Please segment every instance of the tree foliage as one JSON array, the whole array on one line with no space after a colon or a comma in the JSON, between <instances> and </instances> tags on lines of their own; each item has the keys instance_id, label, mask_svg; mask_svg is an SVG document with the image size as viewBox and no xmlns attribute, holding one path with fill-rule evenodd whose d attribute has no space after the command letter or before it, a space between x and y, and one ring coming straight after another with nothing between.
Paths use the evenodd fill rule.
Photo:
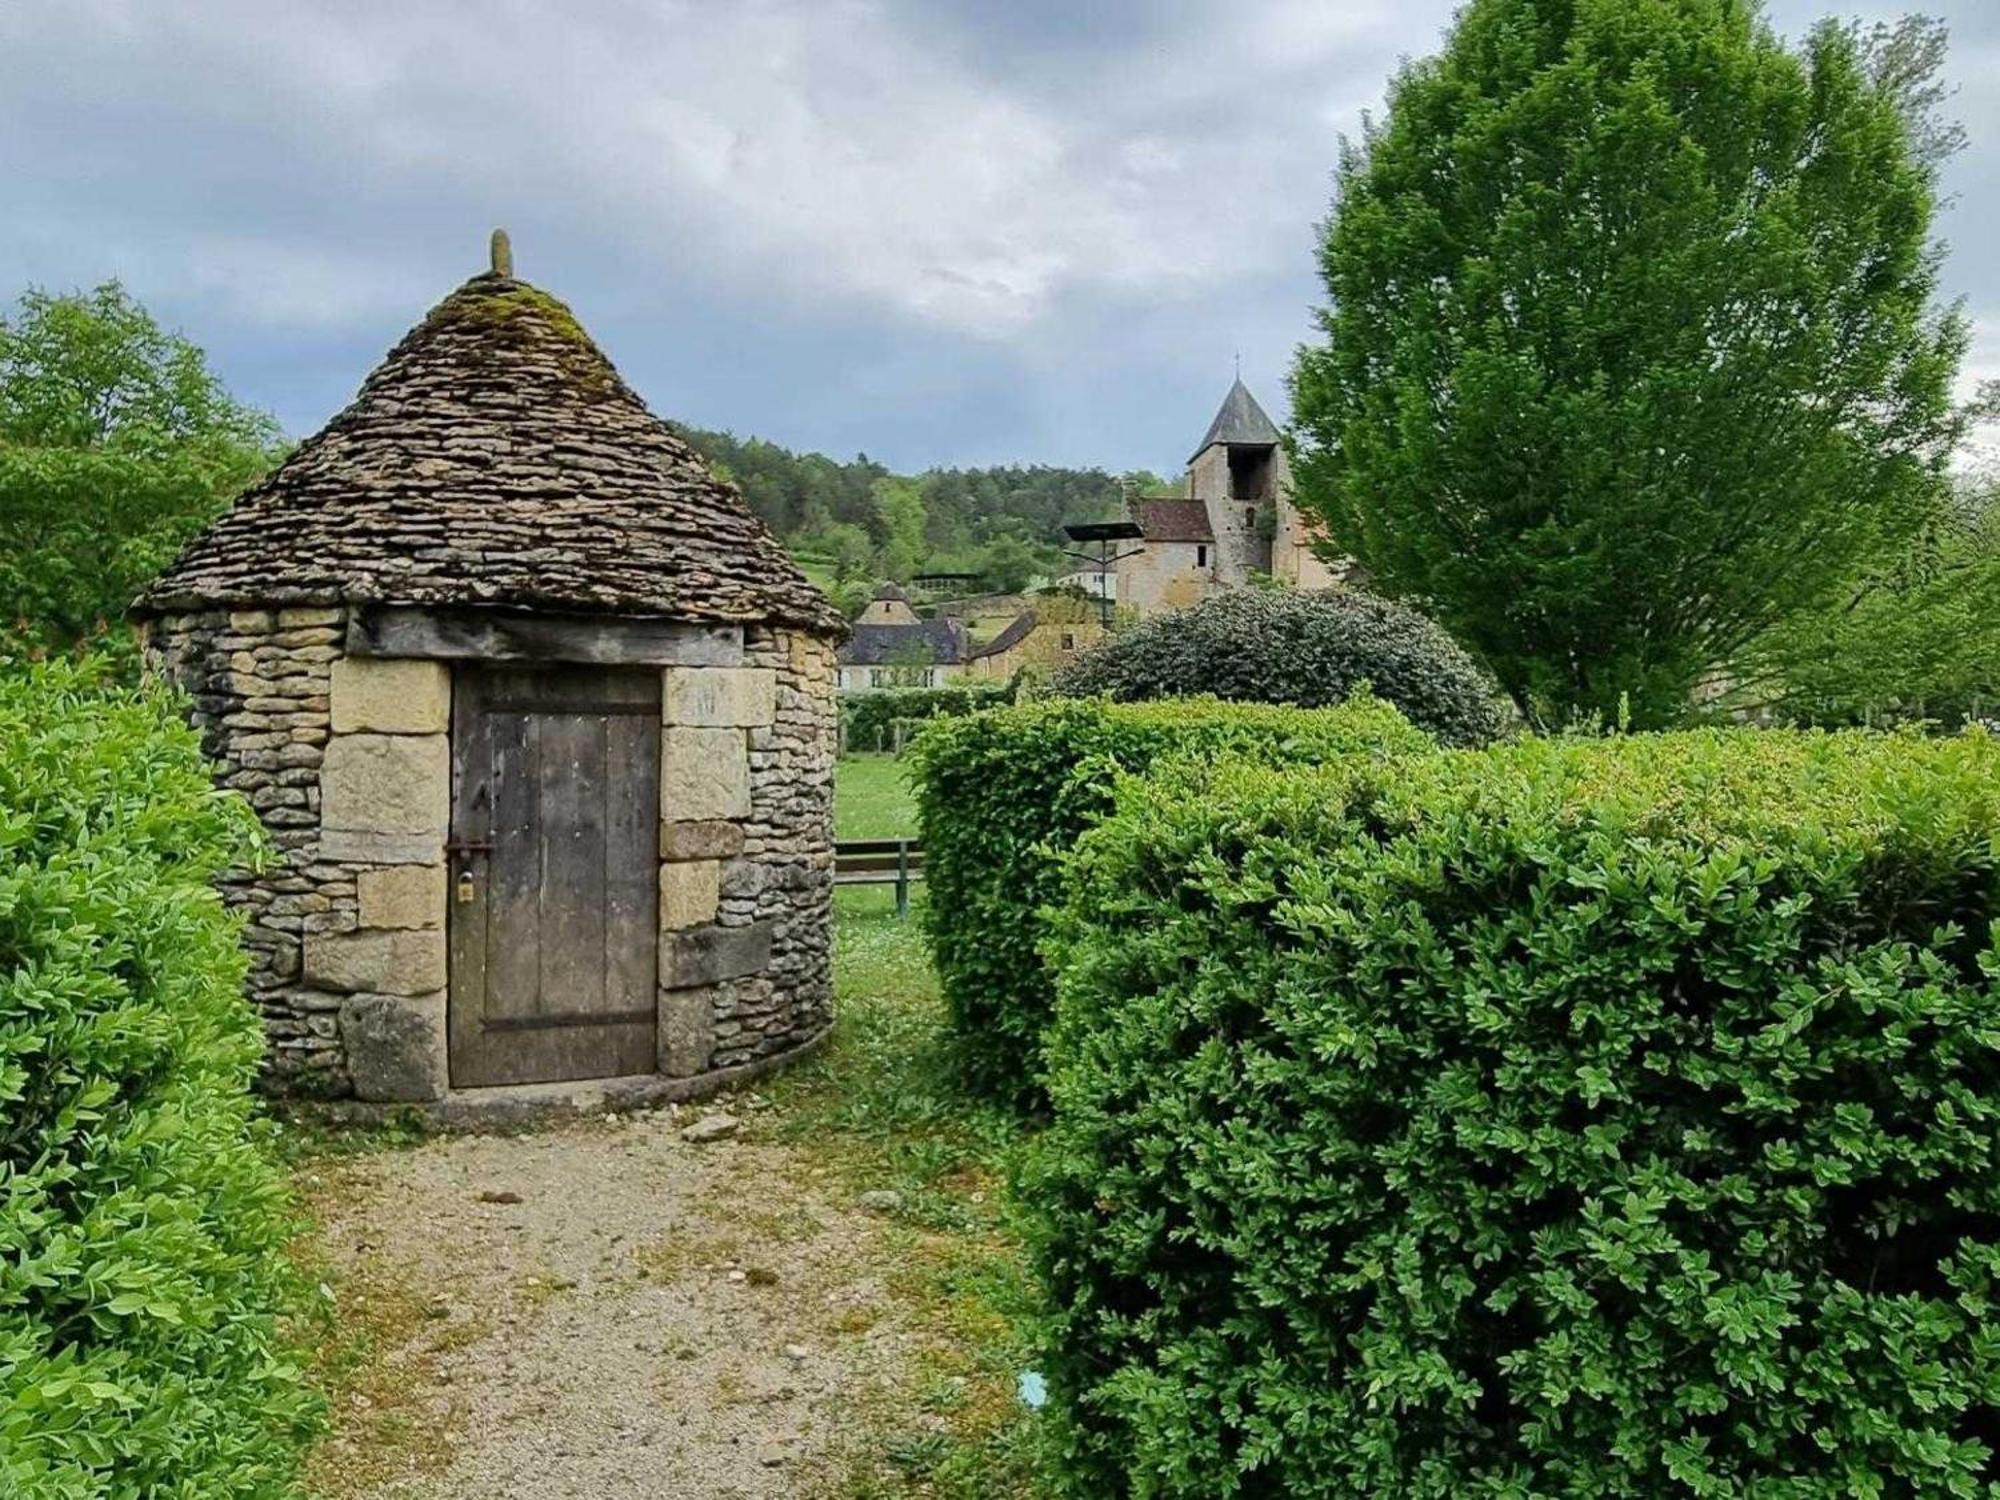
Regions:
<instances>
[{"instance_id":1,"label":"tree foliage","mask_svg":"<svg viewBox=\"0 0 2000 1500\"><path fill-rule=\"evenodd\" d=\"M881 572L884 577L905 583L922 568L928 552L926 537L927 512L921 486L911 480L886 476L875 481L872 490L877 516L884 538L880 552Z\"/></svg>"},{"instance_id":2,"label":"tree foliage","mask_svg":"<svg viewBox=\"0 0 2000 1500\"><path fill-rule=\"evenodd\" d=\"M2000 719L2000 482L1967 483L1957 503L1943 512L1906 552L1865 571L1833 607L1802 614L1779 625L1748 654L1734 691L1721 701L1724 707L1746 706L1798 722L1832 725L1923 719L1949 726L1975 718Z\"/></svg>"},{"instance_id":3,"label":"tree foliage","mask_svg":"<svg viewBox=\"0 0 2000 1500\"><path fill-rule=\"evenodd\" d=\"M921 571L976 573L985 592L1015 592L1036 575L1063 571L1064 524L1110 517L1121 505L1121 487L1155 491L1167 487L1158 477L1141 471L1117 478L1101 470L1014 465L972 469L935 469L899 476L864 454L845 462L727 433L682 427L682 434L716 467L740 487L752 508L794 552L836 577L907 578Z\"/></svg>"},{"instance_id":4,"label":"tree foliage","mask_svg":"<svg viewBox=\"0 0 2000 1500\"><path fill-rule=\"evenodd\" d=\"M970 714L1007 705L1014 698L1010 684L960 681L932 687L887 688L844 695L839 702L845 751L887 751L893 747L897 724Z\"/></svg>"},{"instance_id":5,"label":"tree foliage","mask_svg":"<svg viewBox=\"0 0 2000 1500\"><path fill-rule=\"evenodd\" d=\"M1445 745L1471 745L1490 740L1502 727L1494 687L1442 628L1410 607L1351 589L1323 591L1249 590L1219 594L1187 610L1152 618L1109 638L1056 673L1051 690L1067 696L1106 696L1120 702L1211 695L1227 700L1323 707L1340 703L1365 686Z\"/></svg>"},{"instance_id":6,"label":"tree foliage","mask_svg":"<svg viewBox=\"0 0 2000 1500\"><path fill-rule=\"evenodd\" d=\"M272 461L279 436L274 420L233 400L192 342L163 328L114 281L87 293L60 295L30 290L10 317L0 318L0 640L11 634L26 646L64 647L92 636L119 618L133 597L228 500Z\"/></svg>"},{"instance_id":7,"label":"tree foliage","mask_svg":"<svg viewBox=\"0 0 2000 1500\"><path fill-rule=\"evenodd\" d=\"M1949 396L1966 337L1962 317L1935 304L1937 255L1928 238L1936 201L1935 51L1921 36L1871 37L1827 24L1792 51L1744 0L1471 0L1441 55L1407 66L1392 84L1387 120L1345 151L1319 260L1330 302L1293 372L1300 495L1388 593L1418 599L1491 667L1520 704L1546 718L1616 711L1622 696L1640 725L1675 719L1694 684L1783 619L1826 602L1865 560L1896 553L1934 516L1962 421Z\"/></svg>"}]
</instances>

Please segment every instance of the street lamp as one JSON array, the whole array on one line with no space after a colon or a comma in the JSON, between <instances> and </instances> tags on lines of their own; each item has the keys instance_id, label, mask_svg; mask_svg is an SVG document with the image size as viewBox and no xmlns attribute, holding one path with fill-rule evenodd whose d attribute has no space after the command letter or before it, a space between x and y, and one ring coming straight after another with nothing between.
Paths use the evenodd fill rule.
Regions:
<instances>
[{"instance_id":1,"label":"street lamp","mask_svg":"<svg viewBox=\"0 0 2000 1500\"><path fill-rule=\"evenodd\" d=\"M1127 520L1095 523L1071 523L1063 528L1068 539L1081 544L1096 543L1096 554L1066 548L1065 555L1095 565L1097 569L1101 624L1108 630L1113 602L1104 589L1104 580L1117 562L1142 553L1143 546L1121 551L1116 550L1117 542L1142 539L1144 532L1138 524Z\"/></svg>"}]
</instances>

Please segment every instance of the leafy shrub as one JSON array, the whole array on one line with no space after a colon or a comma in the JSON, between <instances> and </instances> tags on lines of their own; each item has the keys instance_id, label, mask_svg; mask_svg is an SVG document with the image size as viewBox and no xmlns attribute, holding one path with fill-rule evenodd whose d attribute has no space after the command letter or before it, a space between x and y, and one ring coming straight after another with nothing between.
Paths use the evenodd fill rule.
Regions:
<instances>
[{"instance_id":1,"label":"leafy shrub","mask_svg":"<svg viewBox=\"0 0 2000 1500\"><path fill-rule=\"evenodd\" d=\"M1435 745L1379 699L1359 696L1338 709L1308 710L1191 699L1143 706L1049 699L927 727L910 749L929 893L924 915L935 963L968 1080L976 1091L1031 1108L1040 1102L1040 1038L1054 1007L1053 986L1039 954L1043 908L1062 899L1068 885L1060 860L1079 834L1107 811L1116 773L1142 770L1160 756L1234 752L1308 763L1349 754L1419 753Z\"/></svg>"},{"instance_id":2,"label":"leafy shrub","mask_svg":"<svg viewBox=\"0 0 2000 1500\"><path fill-rule=\"evenodd\" d=\"M255 822L241 800L217 794L170 696L106 692L74 665L0 675L0 1494L30 1500L108 1496L265 1497L285 1492L311 1408L280 1346L276 1320L291 1286L281 1249L289 1231L282 1179L252 1135L248 1086L261 1053L261 1028L242 996L244 961L210 878L253 851Z\"/></svg>"},{"instance_id":3,"label":"leafy shrub","mask_svg":"<svg viewBox=\"0 0 2000 1500\"><path fill-rule=\"evenodd\" d=\"M1051 948L1063 978L1048 1050L1055 1118L1022 1182L1053 1311L1045 1361L1074 1493L1094 1496L1855 1496L1995 1494L2000 1404L2000 934L2000 742L1977 732L1949 741L1743 732L1549 744L1282 773L1241 763L1124 783L1117 813L1083 839Z\"/></svg>"},{"instance_id":4,"label":"leafy shrub","mask_svg":"<svg viewBox=\"0 0 2000 1500\"><path fill-rule=\"evenodd\" d=\"M1005 704L1013 700L1010 686L1003 684L968 683L929 688L884 689L846 695L841 701L845 746L851 751L892 749L896 723L968 714Z\"/></svg>"},{"instance_id":5,"label":"leafy shrub","mask_svg":"<svg viewBox=\"0 0 2000 1500\"><path fill-rule=\"evenodd\" d=\"M1346 589L1318 592L1251 590L1219 594L1186 611L1154 617L1108 640L1058 673L1052 690L1068 696L1107 696L1122 702L1207 694L1230 700L1318 707L1341 703L1364 684L1446 745L1476 745L1492 739L1502 726L1494 688L1439 625L1404 605Z\"/></svg>"}]
</instances>

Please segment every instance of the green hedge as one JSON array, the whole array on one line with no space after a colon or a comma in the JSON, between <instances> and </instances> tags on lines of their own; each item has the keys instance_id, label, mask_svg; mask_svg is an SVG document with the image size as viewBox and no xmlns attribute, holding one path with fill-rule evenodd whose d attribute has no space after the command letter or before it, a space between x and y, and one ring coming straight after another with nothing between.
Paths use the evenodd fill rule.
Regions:
<instances>
[{"instance_id":1,"label":"green hedge","mask_svg":"<svg viewBox=\"0 0 2000 1500\"><path fill-rule=\"evenodd\" d=\"M1226 700L1324 707L1340 703L1363 683L1445 746L1479 746L1496 738L1503 728L1498 689L1440 625L1407 605L1347 587L1321 591L1235 590L1210 597L1191 608L1153 617L1107 638L1057 672L1050 686L1057 695L1145 702L1203 692Z\"/></svg>"},{"instance_id":2,"label":"green hedge","mask_svg":"<svg viewBox=\"0 0 2000 1500\"><path fill-rule=\"evenodd\" d=\"M1049 1050L1055 1118L1021 1184L1054 1313L1045 1357L1073 1494L1198 1497L1992 1496L2000 1476L2000 870L2000 741L1715 732L1584 744L1549 742L1286 774L1240 763L1125 784L1118 812L1083 840L1051 949L1064 974Z\"/></svg>"},{"instance_id":3,"label":"green hedge","mask_svg":"<svg viewBox=\"0 0 2000 1500\"><path fill-rule=\"evenodd\" d=\"M1142 770L1163 755L1238 752L1309 763L1352 753L1417 753L1432 748L1433 741L1381 701L1363 696L1337 708L1311 710L1191 699L1119 706L1096 700L1046 700L927 727L909 751L925 850L926 921L932 952L968 1081L978 1091L1030 1109L1040 1103L1040 1040L1054 1006L1052 981L1039 956L1043 908L1062 899L1067 886L1060 859L1079 834L1107 811L1116 772Z\"/></svg>"},{"instance_id":4,"label":"green hedge","mask_svg":"<svg viewBox=\"0 0 2000 1500\"><path fill-rule=\"evenodd\" d=\"M193 739L168 695L110 692L70 665L0 675L0 1494L27 1500L97 1497L265 1497L286 1493L313 1409L282 1349L277 1323L292 1284L282 1251L290 1231L283 1179L253 1136L248 1088L262 1051L261 1028L242 996L244 960L210 878L254 850L255 822L243 802L214 791Z\"/></svg>"},{"instance_id":5,"label":"green hedge","mask_svg":"<svg viewBox=\"0 0 2000 1500\"><path fill-rule=\"evenodd\" d=\"M880 689L843 695L841 702L845 747L851 751L881 751L893 748L895 723L965 715L1010 703L1013 696L1011 685L979 683L926 688Z\"/></svg>"}]
</instances>

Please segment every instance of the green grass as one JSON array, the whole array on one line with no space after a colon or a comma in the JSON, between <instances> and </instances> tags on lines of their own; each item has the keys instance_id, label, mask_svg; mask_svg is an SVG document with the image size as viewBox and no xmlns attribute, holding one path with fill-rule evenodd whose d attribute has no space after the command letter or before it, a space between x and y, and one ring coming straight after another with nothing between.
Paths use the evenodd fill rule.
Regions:
<instances>
[{"instance_id":1,"label":"green grass","mask_svg":"<svg viewBox=\"0 0 2000 1500\"><path fill-rule=\"evenodd\" d=\"M831 593L838 582L831 560L819 555L793 552L793 559L810 581L824 592Z\"/></svg>"},{"instance_id":2,"label":"green grass","mask_svg":"<svg viewBox=\"0 0 2000 1500\"><path fill-rule=\"evenodd\" d=\"M1020 1124L1011 1113L971 1100L958 1086L941 1003L916 914L898 921L886 889L852 888L836 892L836 1030L823 1054L772 1086L774 1127L781 1138L808 1146L855 1190L893 1188L904 1200L896 1215L894 1295L913 1316L919 1340L907 1386L865 1403L857 1415L875 1430L843 1493L850 1500L922 1495L961 1500L1036 1496L1042 1428L1017 1400L1017 1379L1030 1357L1021 1331L1033 1308L1032 1281L1010 1218L1005 1187L1006 1158L1020 1142Z\"/></svg>"},{"instance_id":3,"label":"green grass","mask_svg":"<svg viewBox=\"0 0 2000 1500\"><path fill-rule=\"evenodd\" d=\"M914 802L902 763L889 754L859 753L840 757L835 769L835 818L837 839L882 839L917 836L918 831Z\"/></svg>"}]
</instances>

